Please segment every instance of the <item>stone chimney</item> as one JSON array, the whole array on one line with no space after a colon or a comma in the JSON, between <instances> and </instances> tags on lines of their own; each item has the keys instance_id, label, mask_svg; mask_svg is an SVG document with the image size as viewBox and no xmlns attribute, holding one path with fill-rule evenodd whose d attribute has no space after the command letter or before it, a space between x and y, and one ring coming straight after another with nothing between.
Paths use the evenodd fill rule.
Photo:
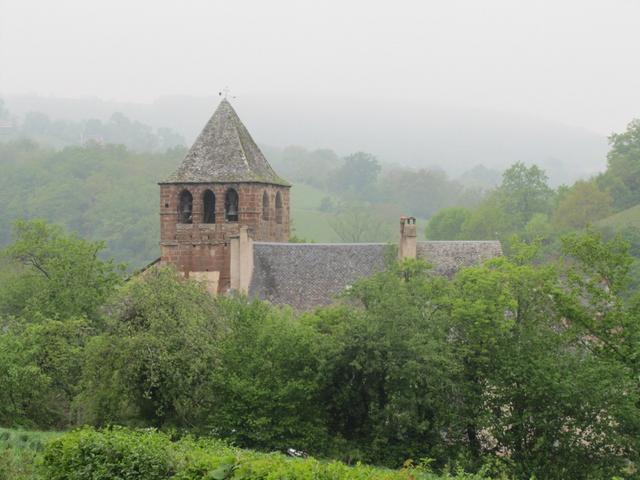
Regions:
<instances>
[{"instance_id":1,"label":"stone chimney","mask_svg":"<svg viewBox=\"0 0 640 480\"><path fill-rule=\"evenodd\" d=\"M247 226L241 226L239 230L239 236L231 237L230 242L231 251L230 254L230 288L244 294L248 294L249 286L253 272L253 240L250 238Z\"/></svg>"},{"instance_id":2,"label":"stone chimney","mask_svg":"<svg viewBox=\"0 0 640 480\"><path fill-rule=\"evenodd\" d=\"M415 259L417 254L417 242L416 221L414 217L400 217L400 233L399 256L399 260L403 260L409 258Z\"/></svg>"}]
</instances>

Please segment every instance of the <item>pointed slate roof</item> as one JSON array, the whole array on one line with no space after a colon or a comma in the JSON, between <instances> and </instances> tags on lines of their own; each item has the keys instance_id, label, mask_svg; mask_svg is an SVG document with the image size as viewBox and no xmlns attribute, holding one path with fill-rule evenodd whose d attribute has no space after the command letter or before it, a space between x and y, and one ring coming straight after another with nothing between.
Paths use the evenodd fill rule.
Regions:
<instances>
[{"instance_id":1,"label":"pointed slate roof","mask_svg":"<svg viewBox=\"0 0 640 480\"><path fill-rule=\"evenodd\" d=\"M289 184L275 173L228 101L224 98L186 155L182 163L175 173L162 183L210 183L257 182L289 186Z\"/></svg>"}]
</instances>

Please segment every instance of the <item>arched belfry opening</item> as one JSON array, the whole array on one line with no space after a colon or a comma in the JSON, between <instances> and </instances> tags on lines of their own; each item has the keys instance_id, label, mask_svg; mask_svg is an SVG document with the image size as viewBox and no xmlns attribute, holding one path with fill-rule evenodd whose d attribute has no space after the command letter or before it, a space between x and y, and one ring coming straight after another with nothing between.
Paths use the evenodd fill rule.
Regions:
<instances>
[{"instance_id":1,"label":"arched belfry opening","mask_svg":"<svg viewBox=\"0 0 640 480\"><path fill-rule=\"evenodd\" d=\"M237 222L239 213L239 198L238 194L235 189L231 188L226 191L225 197L225 220L229 222Z\"/></svg>"},{"instance_id":2,"label":"arched belfry opening","mask_svg":"<svg viewBox=\"0 0 640 480\"><path fill-rule=\"evenodd\" d=\"M191 193L187 190L183 190L180 195L179 199L179 203L178 212L179 222L185 224L189 224L193 223L193 198Z\"/></svg>"},{"instance_id":3,"label":"arched belfry opening","mask_svg":"<svg viewBox=\"0 0 640 480\"><path fill-rule=\"evenodd\" d=\"M215 194L211 190L207 189L204 193L203 198L203 223L208 224L215 224Z\"/></svg>"},{"instance_id":4,"label":"arched belfry opening","mask_svg":"<svg viewBox=\"0 0 640 480\"><path fill-rule=\"evenodd\" d=\"M269 197L266 191L263 193L262 206L262 220L267 221L269 220Z\"/></svg>"},{"instance_id":5,"label":"arched belfry opening","mask_svg":"<svg viewBox=\"0 0 640 480\"><path fill-rule=\"evenodd\" d=\"M277 224L282 224L283 222L283 208L282 197L280 192L277 192L275 202L275 219Z\"/></svg>"}]
</instances>

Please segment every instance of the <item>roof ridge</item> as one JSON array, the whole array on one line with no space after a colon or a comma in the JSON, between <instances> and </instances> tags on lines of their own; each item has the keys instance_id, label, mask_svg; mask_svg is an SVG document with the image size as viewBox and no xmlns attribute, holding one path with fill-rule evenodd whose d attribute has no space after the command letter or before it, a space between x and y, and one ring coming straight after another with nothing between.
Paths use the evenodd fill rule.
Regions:
<instances>
[{"instance_id":1,"label":"roof ridge","mask_svg":"<svg viewBox=\"0 0 640 480\"><path fill-rule=\"evenodd\" d=\"M250 168L244 145L241 136L239 132L239 126L236 121L236 118L239 122L239 118L236 113L233 124L234 123L233 127L242 153L244 162L248 169ZM235 110L231 106L229 102L225 98L223 101L227 102L231 108L232 112L235 113Z\"/></svg>"}]
</instances>

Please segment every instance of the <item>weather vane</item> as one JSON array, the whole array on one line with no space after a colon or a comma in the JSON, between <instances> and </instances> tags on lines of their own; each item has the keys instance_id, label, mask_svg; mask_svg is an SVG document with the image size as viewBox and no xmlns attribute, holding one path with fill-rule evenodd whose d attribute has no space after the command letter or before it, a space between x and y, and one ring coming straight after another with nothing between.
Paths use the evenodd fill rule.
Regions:
<instances>
[{"instance_id":1,"label":"weather vane","mask_svg":"<svg viewBox=\"0 0 640 480\"><path fill-rule=\"evenodd\" d=\"M223 96L224 94L224 98L227 99L227 97L234 99L237 97L233 96L229 96L230 90L228 86L225 86L223 90L219 92L219 96Z\"/></svg>"}]
</instances>

